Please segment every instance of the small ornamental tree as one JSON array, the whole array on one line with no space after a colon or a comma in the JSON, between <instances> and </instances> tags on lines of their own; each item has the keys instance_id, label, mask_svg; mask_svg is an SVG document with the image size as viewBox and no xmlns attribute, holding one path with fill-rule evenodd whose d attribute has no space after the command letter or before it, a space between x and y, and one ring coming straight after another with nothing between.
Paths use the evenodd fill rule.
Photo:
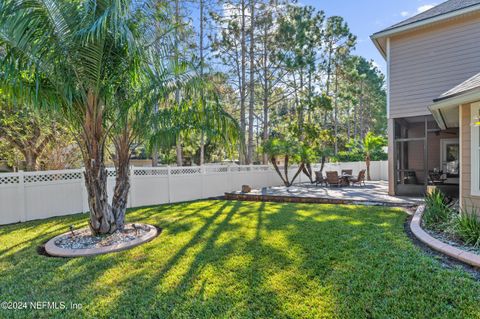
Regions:
<instances>
[{"instance_id":1,"label":"small ornamental tree","mask_svg":"<svg viewBox=\"0 0 480 319\"><path fill-rule=\"evenodd\" d=\"M286 187L290 187L298 176L305 168L305 163L310 162L314 154L313 150L297 140L276 137L272 137L266 141L263 147L263 151L268 157L277 173ZM288 173L290 164L298 162L299 166L293 177L290 180ZM284 158L283 174L278 164L278 160Z\"/></svg>"},{"instance_id":2,"label":"small ornamental tree","mask_svg":"<svg viewBox=\"0 0 480 319\"><path fill-rule=\"evenodd\" d=\"M367 175L367 180L369 181L371 180L370 173L370 164L372 156L372 154L373 154L378 152L382 150L380 149L386 145L386 141L384 137L375 135L371 132L368 132L365 136L362 142L362 147L366 165Z\"/></svg>"},{"instance_id":3,"label":"small ornamental tree","mask_svg":"<svg viewBox=\"0 0 480 319\"><path fill-rule=\"evenodd\" d=\"M6 107L4 104L0 104L0 141L5 141L10 149L14 149L21 153L25 161L25 169L28 171L34 171L39 169L39 158L46 152L48 144L52 142L55 137L56 130L55 123L47 117L41 115L37 112L33 112L26 108L19 108L15 109Z\"/></svg>"},{"instance_id":4,"label":"small ornamental tree","mask_svg":"<svg viewBox=\"0 0 480 319\"><path fill-rule=\"evenodd\" d=\"M323 170L326 159L331 155L331 147L333 138L329 131L324 129L313 123L305 123L304 136L303 144L309 152L305 153L304 164L303 172L309 179L311 183L315 183L315 176L314 176L311 164L320 161L321 163L320 172L324 171Z\"/></svg>"}]
</instances>

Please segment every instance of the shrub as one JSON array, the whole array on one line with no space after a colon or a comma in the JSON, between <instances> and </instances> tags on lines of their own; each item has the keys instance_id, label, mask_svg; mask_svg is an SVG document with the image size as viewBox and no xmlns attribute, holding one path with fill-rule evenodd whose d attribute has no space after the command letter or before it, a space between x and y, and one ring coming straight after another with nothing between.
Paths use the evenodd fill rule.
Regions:
<instances>
[{"instance_id":1,"label":"shrub","mask_svg":"<svg viewBox=\"0 0 480 319\"><path fill-rule=\"evenodd\" d=\"M453 213L452 209L448 206L444 195L438 188L429 193L425 197L425 205L426 203L425 211L423 215L423 221L426 227L437 230L443 230L448 224L451 218Z\"/></svg>"},{"instance_id":2,"label":"shrub","mask_svg":"<svg viewBox=\"0 0 480 319\"><path fill-rule=\"evenodd\" d=\"M456 233L461 240L466 244L471 245L478 247L480 244L480 219L477 214L476 210L473 206L472 208L468 208L462 209L456 221L455 226Z\"/></svg>"}]
</instances>

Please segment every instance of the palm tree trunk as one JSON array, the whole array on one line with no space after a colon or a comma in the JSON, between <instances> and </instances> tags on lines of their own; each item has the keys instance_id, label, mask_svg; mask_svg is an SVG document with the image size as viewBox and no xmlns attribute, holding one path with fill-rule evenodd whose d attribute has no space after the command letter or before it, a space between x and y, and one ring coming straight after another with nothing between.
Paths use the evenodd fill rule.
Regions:
<instances>
[{"instance_id":1,"label":"palm tree trunk","mask_svg":"<svg viewBox=\"0 0 480 319\"><path fill-rule=\"evenodd\" d=\"M130 179L129 174L130 152L128 136L128 131L126 128L122 135L117 137L115 142L116 154L115 162L116 174L116 180L112 203L112 210L116 220L117 229L123 230L127 205L128 193L130 189Z\"/></svg>"},{"instance_id":2,"label":"palm tree trunk","mask_svg":"<svg viewBox=\"0 0 480 319\"><path fill-rule=\"evenodd\" d=\"M365 159L366 163L367 179L369 181L371 181L370 172L370 157L368 154Z\"/></svg>"},{"instance_id":3,"label":"palm tree trunk","mask_svg":"<svg viewBox=\"0 0 480 319\"><path fill-rule=\"evenodd\" d=\"M81 145L84 150L85 182L88 195L88 201L90 212L90 220L89 225L93 234L102 234L113 233L117 228L112 208L108 201L107 188L107 171L104 164L104 145L105 139L102 122L103 111L103 107L91 90L88 94L88 98L84 126L84 134Z\"/></svg>"},{"instance_id":4,"label":"palm tree trunk","mask_svg":"<svg viewBox=\"0 0 480 319\"><path fill-rule=\"evenodd\" d=\"M200 166L204 165L205 157L205 139L204 132L201 133L200 142L200 147L199 164Z\"/></svg>"}]
</instances>

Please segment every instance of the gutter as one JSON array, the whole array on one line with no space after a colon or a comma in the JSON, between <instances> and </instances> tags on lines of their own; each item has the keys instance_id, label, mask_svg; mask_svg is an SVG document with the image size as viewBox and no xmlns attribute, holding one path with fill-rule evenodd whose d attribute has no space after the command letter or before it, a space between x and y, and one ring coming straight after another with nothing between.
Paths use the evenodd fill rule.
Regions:
<instances>
[{"instance_id":1,"label":"gutter","mask_svg":"<svg viewBox=\"0 0 480 319\"><path fill-rule=\"evenodd\" d=\"M386 53L379 43L378 39L386 37L390 37L399 33L408 31L435 23L454 18L464 15L475 12L480 10L480 4L476 4L468 7L447 13L438 15L433 17L421 20L397 27L393 27L389 29L375 33L370 36L371 39L384 58L386 57Z\"/></svg>"},{"instance_id":2,"label":"gutter","mask_svg":"<svg viewBox=\"0 0 480 319\"><path fill-rule=\"evenodd\" d=\"M437 22L453 18L473 12L480 10L480 4L476 4L471 6L444 14L440 14L436 16L418 21L407 24L402 26L396 27L375 33L371 36L374 38L378 38L382 37L391 36L398 33L407 31L413 29L431 24Z\"/></svg>"},{"instance_id":3,"label":"gutter","mask_svg":"<svg viewBox=\"0 0 480 319\"><path fill-rule=\"evenodd\" d=\"M378 39L377 37L374 37L374 35L371 35L370 38L379 52L380 52L384 59L386 60L387 56L386 52L385 51L381 45L379 44Z\"/></svg>"},{"instance_id":4,"label":"gutter","mask_svg":"<svg viewBox=\"0 0 480 319\"><path fill-rule=\"evenodd\" d=\"M433 104L428 107L428 108L441 128L442 130L447 128L442 112L443 109L451 107L455 107L467 103L471 103L480 100L480 87L476 87L478 88L472 89L462 93L454 94L453 95L435 99Z\"/></svg>"}]
</instances>

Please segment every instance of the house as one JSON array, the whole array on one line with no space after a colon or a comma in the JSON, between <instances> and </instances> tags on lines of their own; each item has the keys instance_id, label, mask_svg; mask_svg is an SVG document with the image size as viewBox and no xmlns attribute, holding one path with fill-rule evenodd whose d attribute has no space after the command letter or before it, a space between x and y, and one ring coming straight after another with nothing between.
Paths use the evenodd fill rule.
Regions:
<instances>
[{"instance_id":1,"label":"house","mask_svg":"<svg viewBox=\"0 0 480 319\"><path fill-rule=\"evenodd\" d=\"M480 0L449 0L438 5L429 10L407 19L372 35L372 40L387 62L387 97L389 176L389 194L394 195L420 195L424 193L428 185L435 185L451 196L459 196L461 204L480 206Z\"/></svg>"}]
</instances>

